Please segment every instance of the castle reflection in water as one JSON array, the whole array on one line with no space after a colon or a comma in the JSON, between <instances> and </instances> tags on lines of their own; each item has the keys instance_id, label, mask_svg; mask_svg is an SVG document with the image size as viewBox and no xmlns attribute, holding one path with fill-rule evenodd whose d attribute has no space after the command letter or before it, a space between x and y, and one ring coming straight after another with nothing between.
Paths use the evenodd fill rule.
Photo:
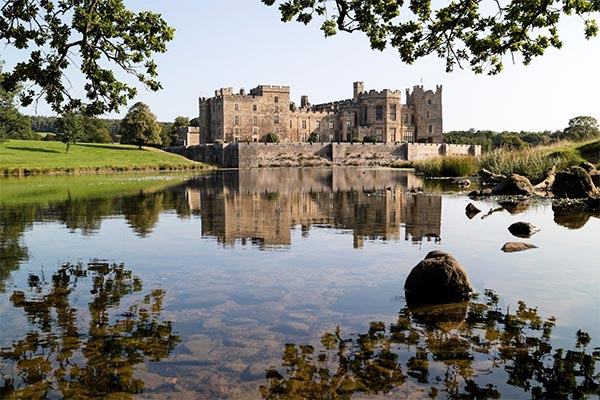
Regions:
<instances>
[{"instance_id":1,"label":"castle reflection in water","mask_svg":"<svg viewBox=\"0 0 600 400\"><path fill-rule=\"evenodd\" d=\"M365 240L400 240L404 226L404 239L419 242L426 240L440 241L441 207L441 196L417 192L424 182L413 174L395 170L379 170L335 168L331 169L252 169L236 171L222 171L217 176L199 178L186 184L185 198L192 214L200 214L202 223L202 236L216 237L220 244L233 246L239 240L244 246L249 242L261 248L287 247L291 245L292 227L301 226L303 236L307 235L312 225L352 231L354 247L361 248Z\"/></svg>"}]
</instances>

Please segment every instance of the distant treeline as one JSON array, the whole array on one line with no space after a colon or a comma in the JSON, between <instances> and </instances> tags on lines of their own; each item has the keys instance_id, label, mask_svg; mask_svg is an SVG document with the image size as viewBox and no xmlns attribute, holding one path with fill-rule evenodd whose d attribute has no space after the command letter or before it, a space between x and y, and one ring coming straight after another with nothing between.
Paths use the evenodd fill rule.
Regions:
<instances>
[{"instance_id":1,"label":"distant treeline","mask_svg":"<svg viewBox=\"0 0 600 400\"><path fill-rule=\"evenodd\" d=\"M38 133L57 133L58 131L57 117L41 116L29 116L31 128L32 131ZM118 133L121 120L120 119L116 119L96 118L100 121L109 129L111 136L116 136Z\"/></svg>"},{"instance_id":2,"label":"distant treeline","mask_svg":"<svg viewBox=\"0 0 600 400\"><path fill-rule=\"evenodd\" d=\"M472 129L465 131L451 131L443 134L443 139L445 143L460 144L472 144L481 145L483 151L490 151L497 148L516 149L522 149L528 147L533 147L541 145L545 145L561 137L562 131L558 131L528 132L524 131L518 132L508 132L510 131L497 132L489 130L479 130Z\"/></svg>"}]
</instances>

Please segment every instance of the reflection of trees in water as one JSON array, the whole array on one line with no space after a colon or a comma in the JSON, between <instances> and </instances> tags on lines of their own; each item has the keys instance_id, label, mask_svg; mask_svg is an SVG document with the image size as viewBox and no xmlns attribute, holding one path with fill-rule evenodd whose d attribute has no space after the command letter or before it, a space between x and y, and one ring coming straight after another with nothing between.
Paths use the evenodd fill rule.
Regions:
<instances>
[{"instance_id":1,"label":"reflection of trees in water","mask_svg":"<svg viewBox=\"0 0 600 400\"><path fill-rule=\"evenodd\" d=\"M9 276L11 271L17 270L21 262L28 259L28 249L22 242L23 235L35 222L42 221L46 222L59 221L72 231L80 230L83 235L93 235L100 229L102 220L110 216L122 214L128 222L133 231L140 236L147 236L152 230L158 221L161 211L175 209L182 218L190 214L183 206L183 194L175 191L163 191L165 192L149 193L141 192L135 196L117 197L90 199L71 199L63 202L11 205L0 205L0 293L5 291L4 283Z\"/></svg>"},{"instance_id":2,"label":"reflection of trees in water","mask_svg":"<svg viewBox=\"0 0 600 400\"><path fill-rule=\"evenodd\" d=\"M422 388L433 398L439 396L452 399L483 398L501 398L501 391L496 385L501 378L496 377L496 382L487 378L498 376L499 369L503 368L508 377L508 384L531 393L532 398L580 398L590 394L600 394L600 375L594 371L600 359L600 351L588 353L589 334L577 330L575 349L571 350L553 349L550 338L555 322L553 317L544 320L535 310L520 302L516 311L503 311L498 307L499 298L492 292L487 290L483 299L470 302L416 309L405 307L400 311L398 320L387 327L381 322L372 322L368 332L354 336L343 337L339 329L323 334L319 350L309 345L286 344L282 359L283 370L269 369L266 373L267 385L260 388L263 399L302 399L306 398L349 399L356 393L373 394L390 393L410 381Z\"/></svg>"},{"instance_id":3,"label":"reflection of trees in water","mask_svg":"<svg viewBox=\"0 0 600 400\"><path fill-rule=\"evenodd\" d=\"M32 225L35 215L35 211L31 207L26 208L11 206L9 207L0 207L0 293L5 292L5 281L9 276L11 272L19 268L20 262L28 259L28 250L22 243L22 236L26 229Z\"/></svg>"},{"instance_id":4,"label":"reflection of trees in water","mask_svg":"<svg viewBox=\"0 0 600 400\"><path fill-rule=\"evenodd\" d=\"M15 339L11 348L3 348L0 352L0 358L5 365L0 364L0 398L82 398L112 395L122 399L144 390L144 383L133 376L134 366L147 360L157 361L169 355L179 341L179 337L172 334L172 325L170 321L159 321L165 290L154 290L128 307L121 307L122 300L127 296L142 290L142 281L121 265L98 262L87 266L67 264L61 266L48 281L44 275L30 275L28 280L29 292L15 290L10 298L14 308L23 308L31 328L24 338ZM89 283L91 297L87 310L75 308L76 297L83 296L85 283ZM87 331L82 325L87 321Z\"/></svg>"}]
</instances>

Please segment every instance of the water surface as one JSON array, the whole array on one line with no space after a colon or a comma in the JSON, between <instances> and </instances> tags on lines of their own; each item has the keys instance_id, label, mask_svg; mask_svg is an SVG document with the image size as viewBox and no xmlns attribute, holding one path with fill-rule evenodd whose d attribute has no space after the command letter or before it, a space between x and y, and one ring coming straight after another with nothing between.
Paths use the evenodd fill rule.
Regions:
<instances>
[{"instance_id":1,"label":"water surface","mask_svg":"<svg viewBox=\"0 0 600 400\"><path fill-rule=\"evenodd\" d=\"M517 204L503 199L470 199L451 184L425 181L409 172L379 169L264 169L222 172L204 176L158 175L107 176L90 178L52 177L2 180L0 200L0 347L0 397L80 398L86 395L140 398L378 398L383 396L437 398L479 397L484 398L577 397L598 395L598 339L600 335L599 254L600 221L597 214L554 210L550 201L532 199ZM432 249L451 252L464 266L478 295L470 302L423 310L406 304L402 285L411 269ZM515 221L529 221L541 230L529 239L514 238L506 228ZM538 247L524 252L506 254L499 249L507 241L525 241ZM464 212L469 201L483 211L470 219Z\"/></svg>"}]
</instances>

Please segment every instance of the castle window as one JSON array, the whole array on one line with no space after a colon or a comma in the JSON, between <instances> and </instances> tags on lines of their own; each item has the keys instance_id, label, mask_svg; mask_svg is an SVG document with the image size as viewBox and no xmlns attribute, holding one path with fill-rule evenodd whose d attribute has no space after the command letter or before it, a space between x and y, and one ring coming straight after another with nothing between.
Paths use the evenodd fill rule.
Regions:
<instances>
[{"instance_id":1,"label":"castle window","mask_svg":"<svg viewBox=\"0 0 600 400\"><path fill-rule=\"evenodd\" d=\"M277 103L279 102L279 100L278 96L274 96L274 102Z\"/></svg>"},{"instance_id":2,"label":"castle window","mask_svg":"<svg viewBox=\"0 0 600 400\"><path fill-rule=\"evenodd\" d=\"M396 130L395 128L391 128L390 131L391 141L395 142L396 140Z\"/></svg>"},{"instance_id":3,"label":"castle window","mask_svg":"<svg viewBox=\"0 0 600 400\"><path fill-rule=\"evenodd\" d=\"M279 128L277 127L274 128L274 133L279 133Z\"/></svg>"},{"instance_id":4,"label":"castle window","mask_svg":"<svg viewBox=\"0 0 600 400\"><path fill-rule=\"evenodd\" d=\"M433 129L433 126L431 125L429 125L429 133L432 133Z\"/></svg>"},{"instance_id":5,"label":"castle window","mask_svg":"<svg viewBox=\"0 0 600 400\"><path fill-rule=\"evenodd\" d=\"M329 122L329 129L333 130L334 128L334 122Z\"/></svg>"},{"instance_id":6,"label":"castle window","mask_svg":"<svg viewBox=\"0 0 600 400\"><path fill-rule=\"evenodd\" d=\"M391 106L390 115L390 119L394 121L396 120L396 105L394 104L392 105Z\"/></svg>"},{"instance_id":7,"label":"castle window","mask_svg":"<svg viewBox=\"0 0 600 400\"><path fill-rule=\"evenodd\" d=\"M351 128L352 126L352 122L349 120L346 121L346 126L347 128Z\"/></svg>"},{"instance_id":8,"label":"castle window","mask_svg":"<svg viewBox=\"0 0 600 400\"><path fill-rule=\"evenodd\" d=\"M316 121L316 129L319 129L320 127L320 121Z\"/></svg>"},{"instance_id":9,"label":"castle window","mask_svg":"<svg viewBox=\"0 0 600 400\"><path fill-rule=\"evenodd\" d=\"M429 111L426 112L426 117L429 118L430 114L429 116Z\"/></svg>"},{"instance_id":10,"label":"castle window","mask_svg":"<svg viewBox=\"0 0 600 400\"><path fill-rule=\"evenodd\" d=\"M255 115L253 118L253 125L258 125L257 121L258 119Z\"/></svg>"},{"instance_id":11,"label":"castle window","mask_svg":"<svg viewBox=\"0 0 600 400\"><path fill-rule=\"evenodd\" d=\"M279 106L277 105L274 106L274 111L275 113L279 112Z\"/></svg>"},{"instance_id":12,"label":"castle window","mask_svg":"<svg viewBox=\"0 0 600 400\"><path fill-rule=\"evenodd\" d=\"M279 124L279 116L277 115L275 116L274 117L274 124Z\"/></svg>"},{"instance_id":13,"label":"castle window","mask_svg":"<svg viewBox=\"0 0 600 400\"><path fill-rule=\"evenodd\" d=\"M253 104L252 109L253 111L257 111L257 105L255 104Z\"/></svg>"},{"instance_id":14,"label":"castle window","mask_svg":"<svg viewBox=\"0 0 600 400\"><path fill-rule=\"evenodd\" d=\"M237 110L235 111L239 110L239 104L235 103L234 106L234 110Z\"/></svg>"},{"instance_id":15,"label":"castle window","mask_svg":"<svg viewBox=\"0 0 600 400\"><path fill-rule=\"evenodd\" d=\"M306 121L307 120L302 120L302 129L306 129L307 126Z\"/></svg>"},{"instance_id":16,"label":"castle window","mask_svg":"<svg viewBox=\"0 0 600 400\"><path fill-rule=\"evenodd\" d=\"M257 134L258 133L258 129L257 127L253 127L252 130L253 134Z\"/></svg>"},{"instance_id":17,"label":"castle window","mask_svg":"<svg viewBox=\"0 0 600 400\"><path fill-rule=\"evenodd\" d=\"M367 123L368 119L368 111L367 107L364 107L363 110L363 117L364 123Z\"/></svg>"},{"instance_id":18,"label":"castle window","mask_svg":"<svg viewBox=\"0 0 600 400\"><path fill-rule=\"evenodd\" d=\"M234 125L239 125L239 116L234 116Z\"/></svg>"},{"instance_id":19,"label":"castle window","mask_svg":"<svg viewBox=\"0 0 600 400\"><path fill-rule=\"evenodd\" d=\"M240 132L240 128L236 127L234 130L234 132L235 134L239 134Z\"/></svg>"},{"instance_id":20,"label":"castle window","mask_svg":"<svg viewBox=\"0 0 600 400\"><path fill-rule=\"evenodd\" d=\"M376 108L376 120L380 121L381 120L383 119L383 106L381 105L377 105Z\"/></svg>"},{"instance_id":21,"label":"castle window","mask_svg":"<svg viewBox=\"0 0 600 400\"><path fill-rule=\"evenodd\" d=\"M428 99L427 103L430 105L432 104L431 99Z\"/></svg>"}]
</instances>

